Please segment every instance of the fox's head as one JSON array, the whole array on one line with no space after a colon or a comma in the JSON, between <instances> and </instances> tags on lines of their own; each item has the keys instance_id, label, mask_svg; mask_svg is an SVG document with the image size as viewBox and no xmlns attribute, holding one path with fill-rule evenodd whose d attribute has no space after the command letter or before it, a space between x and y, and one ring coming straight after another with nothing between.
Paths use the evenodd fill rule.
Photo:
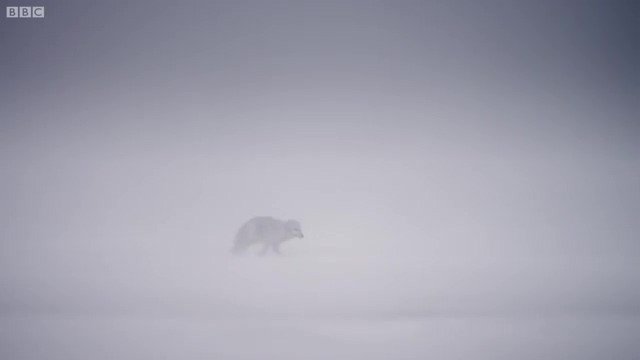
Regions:
<instances>
[{"instance_id":1,"label":"fox's head","mask_svg":"<svg viewBox=\"0 0 640 360\"><path fill-rule=\"evenodd\" d=\"M294 237L303 238L304 236L301 230L301 227L299 222L295 220L288 220L285 224L286 229L290 236Z\"/></svg>"}]
</instances>

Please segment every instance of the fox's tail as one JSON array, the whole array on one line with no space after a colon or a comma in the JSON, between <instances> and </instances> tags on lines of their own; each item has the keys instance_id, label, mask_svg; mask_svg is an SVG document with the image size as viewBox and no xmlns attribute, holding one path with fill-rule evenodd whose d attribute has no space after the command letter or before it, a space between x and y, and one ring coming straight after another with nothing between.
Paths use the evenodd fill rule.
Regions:
<instances>
[{"instance_id":1,"label":"fox's tail","mask_svg":"<svg viewBox=\"0 0 640 360\"><path fill-rule=\"evenodd\" d=\"M234 245L230 251L231 254L235 255L239 255L243 253L245 249L241 247Z\"/></svg>"},{"instance_id":2,"label":"fox's tail","mask_svg":"<svg viewBox=\"0 0 640 360\"><path fill-rule=\"evenodd\" d=\"M240 255L244 253L248 246L240 241L238 241L236 240L233 245L233 246L230 251L233 255Z\"/></svg>"},{"instance_id":3,"label":"fox's tail","mask_svg":"<svg viewBox=\"0 0 640 360\"><path fill-rule=\"evenodd\" d=\"M247 229L247 225L245 224L239 229L234 238L232 250L231 248L230 252L234 255L240 255L245 252L247 248L251 245L251 243L246 235L248 230Z\"/></svg>"}]
</instances>

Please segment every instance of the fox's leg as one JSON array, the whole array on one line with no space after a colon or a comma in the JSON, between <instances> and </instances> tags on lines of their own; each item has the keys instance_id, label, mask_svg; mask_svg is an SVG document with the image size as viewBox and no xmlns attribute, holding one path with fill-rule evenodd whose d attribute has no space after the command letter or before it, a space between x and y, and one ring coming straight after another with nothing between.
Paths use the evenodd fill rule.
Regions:
<instances>
[{"instance_id":1,"label":"fox's leg","mask_svg":"<svg viewBox=\"0 0 640 360\"><path fill-rule=\"evenodd\" d=\"M259 253L259 255L264 256L268 251L270 247L270 245L269 243L265 243L263 246L262 250Z\"/></svg>"}]
</instances>

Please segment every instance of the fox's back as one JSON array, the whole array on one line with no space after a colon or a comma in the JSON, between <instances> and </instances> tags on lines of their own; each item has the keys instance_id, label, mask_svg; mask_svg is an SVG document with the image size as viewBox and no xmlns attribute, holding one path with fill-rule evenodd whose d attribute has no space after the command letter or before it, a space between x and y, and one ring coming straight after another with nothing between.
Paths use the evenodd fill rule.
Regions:
<instances>
[{"instance_id":1,"label":"fox's back","mask_svg":"<svg viewBox=\"0 0 640 360\"><path fill-rule=\"evenodd\" d=\"M236 244L243 244L243 245L260 242L268 242L274 240L284 232L284 223L281 221L272 217L264 216L254 217L241 226L236 236L235 241Z\"/></svg>"}]
</instances>

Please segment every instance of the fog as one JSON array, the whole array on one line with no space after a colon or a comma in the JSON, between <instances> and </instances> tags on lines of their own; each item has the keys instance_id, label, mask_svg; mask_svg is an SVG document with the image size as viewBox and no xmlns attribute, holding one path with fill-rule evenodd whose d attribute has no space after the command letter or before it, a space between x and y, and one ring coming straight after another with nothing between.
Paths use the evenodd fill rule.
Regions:
<instances>
[{"instance_id":1,"label":"fog","mask_svg":"<svg viewBox=\"0 0 640 360\"><path fill-rule=\"evenodd\" d=\"M640 121L640 6L634 1L219 1L47 2L45 19L0 19L0 359L249 359L270 358L293 359L461 359L633 359L640 354ZM237 228L255 215L300 220L305 237L284 242L281 255L229 254Z\"/></svg>"}]
</instances>

